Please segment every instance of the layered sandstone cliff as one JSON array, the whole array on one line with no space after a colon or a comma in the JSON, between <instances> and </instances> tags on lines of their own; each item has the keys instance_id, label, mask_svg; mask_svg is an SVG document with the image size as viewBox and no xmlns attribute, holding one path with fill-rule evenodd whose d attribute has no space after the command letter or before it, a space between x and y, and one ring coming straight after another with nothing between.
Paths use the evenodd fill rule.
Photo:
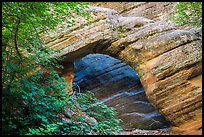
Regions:
<instances>
[{"instance_id":1,"label":"layered sandstone cliff","mask_svg":"<svg viewBox=\"0 0 204 137\"><path fill-rule=\"evenodd\" d=\"M153 106L170 121L173 128L172 129L179 134L201 134L202 124L202 41L191 31L185 30L181 30L172 23L158 18L166 14L159 16L155 10L155 16L149 19L143 17L148 17L152 15L145 16L145 7L142 8L143 3L137 4L139 3L130 4L129 2L122 6L128 5L133 8L129 10L118 11L122 14L112 9L90 6L87 10L93 18L90 25L86 23L85 19L79 18L74 27L68 28L62 25L54 31L53 31L48 34L42 34L42 36L49 47L62 50L62 53L55 56L65 56L65 62L72 62L79 59L84 56L91 53L101 53L110 55L123 61L135 69L138 73L141 82L145 90L146 96ZM163 7L165 7L165 3L163 3ZM151 6L148 9L155 7ZM144 12L139 12L141 10Z\"/></svg>"}]
</instances>

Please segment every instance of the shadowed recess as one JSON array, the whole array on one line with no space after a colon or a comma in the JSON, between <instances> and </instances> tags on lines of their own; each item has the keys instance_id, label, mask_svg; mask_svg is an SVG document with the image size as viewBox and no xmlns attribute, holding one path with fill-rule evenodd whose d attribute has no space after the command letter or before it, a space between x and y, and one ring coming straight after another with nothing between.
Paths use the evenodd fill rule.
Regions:
<instances>
[{"instance_id":1,"label":"shadowed recess","mask_svg":"<svg viewBox=\"0 0 204 137\"><path fill-rule=\"evenodd\" d=\"M95 93L96 97L102 102L110 107L114 107L116 110L116 117L122 119L121 126L124 129L158 129L167 128L171 125L165 120L164 116L159 113L149 102L146 97L144 90L141 84L138 76L134 69L127 65L123 62L107 55L101 54L90 54L86 56L75 62L75 68L76 66L75 74L74 83L78 85L82 91L89 90Z\"/></svg>"}]
</instances>

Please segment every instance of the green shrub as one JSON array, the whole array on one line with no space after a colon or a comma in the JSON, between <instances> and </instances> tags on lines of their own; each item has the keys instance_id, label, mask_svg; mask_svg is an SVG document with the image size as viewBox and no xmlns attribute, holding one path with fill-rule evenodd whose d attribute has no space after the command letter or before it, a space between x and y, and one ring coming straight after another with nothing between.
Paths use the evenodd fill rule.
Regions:
<instances>
[{"instance_id":1,"label":"green shrub","mask_svg":"<svg viewBox=\"0 0 204 137\"><path fill-rule=\"evenodd\" d=\"M85 135L89 134L102 135L109 135L119 133L120 129L119 124L121 120L114 118L115 114L114 109L107 107L104 103L99 103L97 99L95 98L93 93L86 91L88 92L82 93L77 93L69 97L65 100L59 98L55 100L55 98L51 99L52 104L48 101L42 101L37 104L30 103L30 105L26 106L27 112L27 116L23 115L21 116L18 114L12 118L7 116L3 118L3 123L4 127L3 130L8 129L10 130L6 132L9 134L34 135ZM84 115L77 115L77 120L72 118L68 119L72 122L68 123L59 120L56 116L61 117L62 115L62 110L63 110L62 106L65 108L71 108L80 111L86 112L86 115L95 119L97 121L88 122ZM50 104L43 105L45 102ZM44 100L48 100L45 97ZM52 98L51 96L47 98Z\"/></svg>"}]
</instances>

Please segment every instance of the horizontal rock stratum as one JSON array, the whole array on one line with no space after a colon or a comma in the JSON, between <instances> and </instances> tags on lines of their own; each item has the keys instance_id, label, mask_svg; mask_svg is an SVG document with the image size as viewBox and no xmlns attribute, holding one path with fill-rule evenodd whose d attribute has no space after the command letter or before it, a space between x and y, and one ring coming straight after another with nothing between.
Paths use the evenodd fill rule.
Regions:
<instances>
[{"instance_id":1,"label":"horizontal rock stratum","mask_svg":"<svg viewBox=\"0 0 204 137\"><path fill-rule=\"evenodd\" d=\"M146 96L151 103L160 113L164 115L167 120L171 122L172 128L175 131L180 134L202 134L202 51L202 41L194 34L187 30L179 30L173 23L161 20L157 21L141 17L128 16L128 17L123 16L113 9L90 6L87 10L93 18L90 25L83 17L77 17L76 19L75 26L69 28L62 24L57 27L55 31L49 31L49 33L42 33L41 35L48 47L61 50L63 52L55 56L64 56L64 62L73 62L90 53L99 53L106 54L121 60L135 69L145 90Z\"/></svg>"}]
</instances>

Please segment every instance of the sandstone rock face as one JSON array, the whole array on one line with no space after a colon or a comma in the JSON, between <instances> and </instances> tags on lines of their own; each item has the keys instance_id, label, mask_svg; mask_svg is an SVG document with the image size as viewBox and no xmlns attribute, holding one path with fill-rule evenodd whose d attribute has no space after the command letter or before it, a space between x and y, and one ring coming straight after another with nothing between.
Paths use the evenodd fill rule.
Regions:
<instances>
[{"instance_id":1,"label":"sandstone rock face","mask_svg":"<svg viewBox=\"0 0 204 137\"><path fill-rule=\"evenodd\" d=\"M143 17L157 21L163 19L167 19L168 15L173 12L173 7L178 3L172 2L90 2L89 4L92 6L96 6L101 7L110 8L115 10L123 16L132 17L132 16L139 17Z\"/></svg>"},{"instance_id":2,"label":"sandstone rock face","mask_svg":"<svg viewBox=\"0 0 204 137\"><path fill-rule=\"evenodd\" d=\"M60 64L64 66L64 69L60 70L58 70L59 74L64 77L67 84L68 84L68 88L66 90L69 94L70 96L73 92L73 89L72 88L73 84L74 74L75 67L73 63L71 62L65 62L62 64Z\"/></svg>"},{"instance_id":3,"label":"sandstone rock face","mask_svg":"<svg viewBox=\"0 0 204 137\"><path fill-rule=\"evenodd\" d=\"M65 56L65 61L75 61L88 54L93 53L100 53L107 54L123 61L135 69L138 73L141 82L143 86L148 99L154 107L170 121L175 130L180 131L180 134L201 134L202 124L202 85L201 87L202 79L202 43L200 39L190 31L177 28L171 22L167 22L163 20L156 20L156 17L152 18L137 17L133 14L129 14L132 16L124 16L130 13L123 11L123 16L116 11L111 9L91 6L87 10L93 18L91 25L87 25L87 22L80 18L74 27L68 28L62 25L54 31L52 31L48 34L44 33L42 35L47 45L55 49L59 49L63 52L55 56Z\"/></svg>"},{"instance_id":4,"label":"sandstone rock face","mask_svg":"<svg viewBox=\"0 0 204 137\"><path fill-rule=\"evenodd\" d=\"M180 2L90 2L88 3L92 6L96 6L100 7L109 8L116 10L120 15L127 17L143 17L157 21L164 20L162 21L170 22L168 19L169 15L174 12L175 12L174 7ZM184 28L185 30L192 29L192 27L195 32L193 33L196 33L200 35L202 35L202 32L198 32L200 28L196 28L189 24L186 25L178 26L176 27L183 30Z\"/></svg>"}]
</instances>

